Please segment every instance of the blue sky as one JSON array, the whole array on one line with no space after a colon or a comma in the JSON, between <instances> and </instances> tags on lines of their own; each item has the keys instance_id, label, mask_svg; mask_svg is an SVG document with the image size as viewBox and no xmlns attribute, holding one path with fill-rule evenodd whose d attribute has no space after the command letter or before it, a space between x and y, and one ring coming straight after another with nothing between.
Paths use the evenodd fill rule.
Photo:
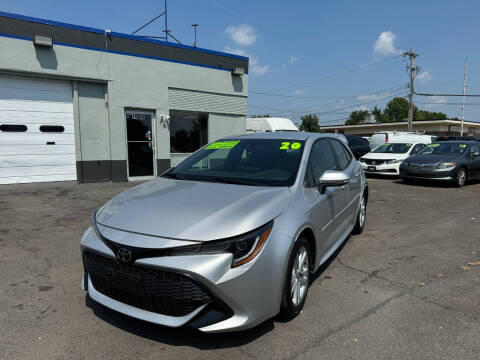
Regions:
<instances>
[{"instance_id":1,"label":"blue sky","mask_svg":"<svg viewBox=\"0 0 480 360\"><path fill-rule=\"evenodd\" d=\"M297 121L302 114L318 113L321 125L342 123L350 111L358 109L371 109L375 105L383 106L393 95L406 96L408 79L405 68L405 59L398 55L405 49L412 48L420 55L416 60L423 70L417 75L416 92L461 93L463 88L463 68L465 56L468 56L468 74L467 93L480 94L480 44L478 40L480 5L478 1L407 0L399 1L288 1L258 0L233 1L229 0L170 0L168 4L168 17L169 27L178 39L190 46L193 42L193 30L191 24L198 23L198 46L206 48L244 54L250 56L249 92L249 114L269 114L289 117ZM3 0L0 10L31 16L130 33L145 22L163 11L163 1L85 0L81 1L39 0ZM417 96L415 100L420 108L432 111L441 111L452 117L460 117L461 98L429 98ZM465 120L480 121L480 101L475 98L466 99ZM162 35L163 25L162 21L153 24L140 33L146 35Z\"/></svg>"}]
</instances>

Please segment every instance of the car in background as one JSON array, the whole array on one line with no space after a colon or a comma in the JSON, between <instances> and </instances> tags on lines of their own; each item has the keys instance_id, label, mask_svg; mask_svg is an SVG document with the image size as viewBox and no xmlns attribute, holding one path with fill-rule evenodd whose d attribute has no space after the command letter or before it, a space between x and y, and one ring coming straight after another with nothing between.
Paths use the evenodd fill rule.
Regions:
<instances>
[{"instance_id":1,"label":"car in background","mask_svg":"<svg viewBox=\"0 0 480 360\"><path fill-rule=\"evenodd\" d=\"M463 187L468 179L480 179L480 142L466 141L445 141L433 143L427 146L417 154L409 157L400 166L400 177L406 182L416 179L427 180L433 180L453 182L459 187Z\"/></svg>"},{"instance_id":2,"label":"car in background","mask_svg":"<svg viewBox=\"0 0 480 360\"><path fill-rule=\"evenodd\" d=\"M415 154L422 150L428 144L420 143L388 142L390 143L385 143L377 147L370 152L359 159L366 174L392 175L395 176L399 175L399 171L400 163L411 155Z\"/></svg>"},{"instance_id":3,"label":"car in background","mask_svg":"<svg viewBox=\"0 0 480 360\"><path fill-rule=\"evenodd\" d=\"M129 189L110 200L93 215L92 224L83 235L81 242L84 271L82 285L91 299L126 315L154 323L174 327L188 325L205 332L219 332L249 329L274 316L281 311L286 318L296 317L303 308L314 273L341 245L351 233L360 233L365 227L368 185L361 167L350 152L343 136L300 132L265 132L221 139L205 146L159 177Z\"/></svg>"},{"instance_id":4,"label":"car in background","mask_svg":"<svg viewBox=\"0 0 480 360\"><path fill-rule=\"evenodd\" d=\"M390 132L377 132L372 135L370 139L370 147L373 149L377 147L382 144L390 142L418 143L424 143L428 144L434 142L436 138L436 136L422 134L410 132Z\"/></svg>"},{"instance_id":5,"label":"car in background","mask_svg":"<svg viewBox=\"0 0 480 360\"><path fill-rule=\"evenodd\" d=\"M368 141L362 137L361 136L351 135L344 135L347 140L348 144L348 146L357 160L364 155L371 151L371 149Z\"/></svg>"},{"instance_id":6,"label":"car in background","mask_svg":"<svg viewBox=\"0 0 480 360\"><path fill-rule=\"evenodd\" d=\"M437 137L436 142L443 141L450 141L454 140L461 141L477 141L477 139L475 137L471 136L439 136L441 137Z\"/></svg>"},{"instance_id":7,"label":"car in background","mask_svg":"<svg viewBox=\"0 0 480 360\"><path fill-rule=\"evenodd\" d=\"M246 119L246 132L249 133L267 132L286 131L293 131L298 132L299 130L295 124L291 120L287 118L271 117L254 117Z\"/></svg>"}]
</instances>

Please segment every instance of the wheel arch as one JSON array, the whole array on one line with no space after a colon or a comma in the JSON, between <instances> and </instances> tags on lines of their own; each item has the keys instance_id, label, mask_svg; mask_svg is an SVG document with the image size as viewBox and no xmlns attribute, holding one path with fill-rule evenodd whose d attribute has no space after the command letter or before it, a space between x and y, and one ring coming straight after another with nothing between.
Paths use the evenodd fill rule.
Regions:
<instances>
[{"instance_id":1,"label":"wheel arch","mask_svg":"<svg viewBox=\"0 0 480 360\"><path fill-rule=\"evenodd\" d=\"M295 243L302 237L304 237L307 241L308 242L311 254L311 271L313 272L315 268L316 265L317 249L315 236L312 228L308 226L306 226L299 232L296 238Z\"/></svg>"}]
</instances>

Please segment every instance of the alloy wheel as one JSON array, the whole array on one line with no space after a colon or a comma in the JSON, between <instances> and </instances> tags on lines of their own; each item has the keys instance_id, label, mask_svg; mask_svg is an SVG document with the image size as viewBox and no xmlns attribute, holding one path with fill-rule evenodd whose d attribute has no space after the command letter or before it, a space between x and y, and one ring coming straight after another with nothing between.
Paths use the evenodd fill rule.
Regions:
<instances>
[{"instance_id":1,"label":"alloy wheel","mask_svg":"<svg viewBox=\"0 0 480 360\"><path fill-rule=\"evenodd\" d=\"M466 173L464 169L460 169L457 175L457 185L459 186L463 186L465 184L466 178Z\"/></svg>"},{"instance_id":2,"label":"alloy wheel","mask_svg":"<svg viewBox=\"0 0 480 360\"><path fill-rule=\"evenodd\" d=\"M291 299L294 305L297 306L302 303L306 295L308 287L309 279L309 256L306 247L301 247L298 252L296 256L294 264L292 269L291 284Z\"/></svg>"},{"instance_id":3,"label":"alloy wheel","mask_svg":"<svg viewBox=\"0 0 480 360\"><path fill-rule=\"evenodd\" d=\"M359 224L362 229L365 223L366 213L366 205L365 198L362 197L360 209L359 216Z\"/></svg>"}]
</instances>

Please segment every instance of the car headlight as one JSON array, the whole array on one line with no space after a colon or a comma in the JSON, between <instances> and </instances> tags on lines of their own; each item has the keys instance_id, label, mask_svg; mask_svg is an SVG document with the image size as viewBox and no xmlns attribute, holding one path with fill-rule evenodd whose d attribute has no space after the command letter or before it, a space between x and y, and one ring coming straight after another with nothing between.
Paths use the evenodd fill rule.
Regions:
<instances>
[{"instance_id":1,"label":"car headlight","mask_svg":"<svg viewBox=\"0 0 480 360\"><path fill-rule=\"evenodd\" d=\"M236 267L249 262L256 257L265 244L270 234L273 227L273 220L263 226L253 231L243 235L229 239L207 242L196 245L190 245L179 247L169 249L169 255L172 256L221 253L230 253L233 255L232 262L232 267Z\"/></svg>"},{"instance_id":2,"label":"car headlight","mask_svg":"<svg viewBox=\"0 0 480 360\"><path fill-rule=\"evenodd\" d=\"M273 227L273 220L259 228L248 233L235 237L223 240L217 240L191 245L162 249L151 249L159 256L177 256L205 254L232 253L232 267L236 267L249 262L257 256L266 243ZM96 225L96 211L92 216L93 223L92 226L96 234L102 242L106 240L99 231Z\"/></svg>"},{"instance_id":3,"label":"car headlight","mask_svg":"<svg viewBox=\"0 0 480 360\"><path fill-rule=\"evenodd\" d=\"M400 161L402 160L394 159L392 160L390 160L385 163L388 164L394 164L402 162Z\"/></svg>"},{"instance_id":4,"label":"car headlight","mask_svg":"<svg viewBox=\"0 0 480 360\"><path fill-rule=\"evenodd\" d=\"M457 166L456 165L456 163L452 162L447 162L445 163L441 163L437 165L437 168L442 169L453 167Z\"/></svg>"}]
</instances>

